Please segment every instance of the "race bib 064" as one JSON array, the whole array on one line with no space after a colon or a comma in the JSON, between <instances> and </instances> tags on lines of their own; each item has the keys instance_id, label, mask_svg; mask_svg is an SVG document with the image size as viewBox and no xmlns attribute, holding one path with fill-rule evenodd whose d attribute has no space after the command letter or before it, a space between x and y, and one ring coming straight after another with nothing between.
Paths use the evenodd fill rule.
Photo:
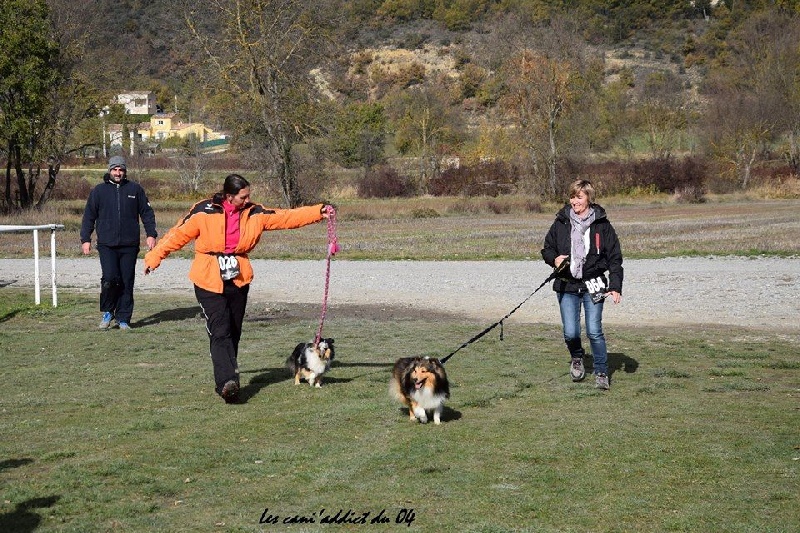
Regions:
<instances>
[{"instance_id":1,"label":"race bib 064","mask_svg":"<svg viewBox=\"0 0 800 533\"><path fill-rule=\"evenodd\" d=\"M605 279L602 276L583 282L591 296L594 303L600 303L607 295L607 288Z\"/></svg>"}]
</instances>

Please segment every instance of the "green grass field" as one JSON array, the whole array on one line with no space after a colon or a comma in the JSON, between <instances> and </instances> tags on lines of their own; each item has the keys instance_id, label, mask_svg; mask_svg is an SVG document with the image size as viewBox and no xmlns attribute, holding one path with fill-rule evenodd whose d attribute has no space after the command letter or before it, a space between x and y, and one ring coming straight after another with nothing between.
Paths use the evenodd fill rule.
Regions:
<instances>
[{"instance_id":1,"label":"green grass field","mask_svg":"<svg viewBox=\"0 0 800 533\"><path fill-rule=\"evenodd\" d=\"M61 294L58 308L31 306L29 292L5 287L0 294L0 348L4 389L0 399L0 531L130 531L418 531L422 532L599 531L672 531L787 532L800 530L800 435L798 431L800 336L698 326L682 330L607 326L612 372L612 391L600 393L591 382L571 383L559 326L507 322L503 342L493 333L462 350L446 364L453 392L441 426L413 424L388 395L389 370L396 357L417 354L443 356L488 325L448 316L417 316L408 311L375 313L362 309L331 308L324 333L336 338L337 360L322 389L294 385L282 365L295 343L314 337L319 311L251 299L240 353L244 405L226 405L214 394L204 326L193 298L138 295L133 331L98 331L96 295Z\"/></svg>"}]
</instances>

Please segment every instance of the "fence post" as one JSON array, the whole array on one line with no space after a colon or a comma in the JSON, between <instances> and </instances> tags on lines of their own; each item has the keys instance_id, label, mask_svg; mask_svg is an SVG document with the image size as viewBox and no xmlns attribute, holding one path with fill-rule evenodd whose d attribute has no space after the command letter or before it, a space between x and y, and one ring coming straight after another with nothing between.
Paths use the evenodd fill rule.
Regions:
<instances>
[{"instance_id":1,"label":"fence post","mask_svg":"<svg viewBox=\"0 0 800 533\"><path fill-rule=\"evenodd\" d=\"M39 256L38 228L34 228L33 231L34 260L34 275L35 297L35 304L40 305L41 301L40 292L40 279Z\"/></svg>"},{"instance_id":2,"label":"fence post","mask_svg":"<svg viewBox=\"0 0 800 533\"><path fill-rule=\"evenodd\" d=\"M64 225L58 224L50 224L46 225L35 226L15 225L0 225L0 233L7 232L20 232L33 231L34 267L35 304L40 306L41 300L40 275L39 258L39 248L38 229L51 229L51 238L50 242L51 250L51 261L52 297L53 307L57 307L56 268L56 250L55 231L58 229L64 229Z\"/></svg>"}]
</instances>

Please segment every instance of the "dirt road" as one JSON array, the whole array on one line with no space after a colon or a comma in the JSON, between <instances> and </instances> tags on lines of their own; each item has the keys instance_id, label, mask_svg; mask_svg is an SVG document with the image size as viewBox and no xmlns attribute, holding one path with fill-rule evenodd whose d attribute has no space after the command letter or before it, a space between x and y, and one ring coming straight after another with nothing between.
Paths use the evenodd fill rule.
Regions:
<instances>
[{"instance_id":1,"label":"dirt road","mask_svg":"<svg viewBox=\"0 0 800 533\"><path fill-rule=\"evenodd\" d=\"M676 258L649 260L626 260L623 299L618 305L608 302L604 312L604 321L609 324L716 324L744 326L773 331L800 332L800 258ZM540 261L465 261L461 262L403 261L348 261L335 258L332 262L328 304L332 310L338 305L367 305L454 313L484 321L498 320L528 296L549 274L549 268ZM251 291L252 297L277 303L322 304L326 262L255 260L256 275ZM152 275L137 275L136 291L178 293L193 297L192 285L187 278L190 260L170 258ZM60 290L98 292L100 273L99 259L94 257L57 260L56 283ZM554 296L548 284L510 317L513 321L559 323ZM2 259L0 263L0 286L34 287L34 259ZM49 299L51 270L49 257L39 262L43 302Z\"/></svg>"}]
</instances>

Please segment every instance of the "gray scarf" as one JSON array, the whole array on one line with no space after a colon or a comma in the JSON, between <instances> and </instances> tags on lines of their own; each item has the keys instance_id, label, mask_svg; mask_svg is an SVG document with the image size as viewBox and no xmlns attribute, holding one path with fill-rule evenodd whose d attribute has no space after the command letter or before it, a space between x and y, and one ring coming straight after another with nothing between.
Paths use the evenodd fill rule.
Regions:
<instances>
[{"instance_id":1,"label":"gray scarf","mask_svg":"<svg viewBox=\"0 0 800 533\"><path fill-rule=\"evenodd\" d=\"M590 207L588 216L583 219L579 218L572 209L568 210L571 223L571 253L570 268L572 276L577 279L582 279L583 273L583 266L585 262L588 251L585 246L584 236L595 219L595 210Z\"/></svg>"}]
</instances>

